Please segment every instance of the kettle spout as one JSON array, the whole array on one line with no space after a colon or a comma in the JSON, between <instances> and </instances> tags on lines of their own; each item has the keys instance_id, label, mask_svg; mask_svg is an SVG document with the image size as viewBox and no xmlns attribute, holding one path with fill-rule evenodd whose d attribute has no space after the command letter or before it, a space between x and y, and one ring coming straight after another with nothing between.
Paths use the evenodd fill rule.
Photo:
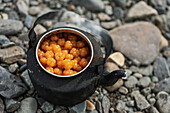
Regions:
<instances>
[{"instance_id":1,"label":"kettle spout","mask_svg":"<svg viewBox=\"0 0 170 113\"><path fill-rule=\"evenodd\" d=\"M115 70L117 71L113 71L110 73L107 72L107 74L105 73L99 80L99 85L104 86L110 86L114 84L119 80L117 79L126 79L127 77L126 71L122 70Z\"/></svg>"}]
</instances>

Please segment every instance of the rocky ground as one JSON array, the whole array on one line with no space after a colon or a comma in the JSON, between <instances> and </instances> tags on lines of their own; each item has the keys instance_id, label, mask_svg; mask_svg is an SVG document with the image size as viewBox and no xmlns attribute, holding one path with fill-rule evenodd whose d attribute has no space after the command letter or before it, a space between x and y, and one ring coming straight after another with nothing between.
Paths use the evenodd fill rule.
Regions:
<instances>
[{"instance_id":1,"label":"rocky ground","mask_svg":"<svg viewBox=\"0 0 170 113\"><path fill-rule=\"evenodd\" d=\"M0 0L0 113L5 113L9 112L18 113L41 113L45 112L56 113L81 113L85 112L90 113L170 113L170 48L168 44L170 40L170 0L102 0L53 0ZM113 42L113 54L110 55L105 65L108 71L111 71L119 69L127 70L128 76L127 80L120 80L112 86L106 87L99 87L92 96L87 99L86 101L72 107L55 106L45 100L38 95L31 82L27 70L26 60L27 56L26 54L28 47L28 32L36 18L46 12L58 9L65 9L76 13L71 13L72 22L78 22L83 18L90 20L106 29L112 38ZM50 25L51 22L36 26L36 32L40 34L46 31Z\"/></svg>"}]
</instances>

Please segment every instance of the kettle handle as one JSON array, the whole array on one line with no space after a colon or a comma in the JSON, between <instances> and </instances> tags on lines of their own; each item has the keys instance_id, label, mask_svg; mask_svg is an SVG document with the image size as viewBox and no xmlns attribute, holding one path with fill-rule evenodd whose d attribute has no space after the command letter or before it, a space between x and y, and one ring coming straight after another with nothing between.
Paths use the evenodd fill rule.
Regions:
<instances>
[{"instance_id":1,"label":"kettle handle","mask_svg":"<svg viewBox=\"0 0 170 113\"><path fill-rule=\"evenodd\" d=\"M98 85L105 86L111 86L116 83L119 79L126 79L127 78L127 74L126 71L122 70L115 70L117 71L113 71L110 73L106 71L104 72L102 76L100 76L98 83Z\"/></svg>"},{"instance_id":2,"label":"kettle handle","mask_svg":"<svg viewBox=\"0 0 170 113\"><path fill-rule=\"evenodd\" d=\"M41 15L43 16L38 17L36 21L35 20L34 24L30 30L28 34L29 40L30 40L29 43L30 48L34 46L35 46L36 43L38 39L37 40L37 35L34 30L34 28L35 28L37 24L41 24L43 22L56 19L56 17L55 19L56 15L62 15L64 12L64 10L58 11L57 9L56 11L52 11L48 13Z\"/></svg>"}]
</instances>

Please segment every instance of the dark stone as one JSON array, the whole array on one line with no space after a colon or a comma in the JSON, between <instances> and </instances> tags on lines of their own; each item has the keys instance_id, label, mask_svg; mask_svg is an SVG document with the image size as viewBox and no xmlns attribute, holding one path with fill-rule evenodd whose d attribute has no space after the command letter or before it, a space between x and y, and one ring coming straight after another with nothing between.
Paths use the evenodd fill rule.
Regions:
<instances>
[{"instance_id":1,"label":"dark stone","mask_svg":"<svg viewBox=\"0 0 170 113\"><path fill-rule=\"evenodd\" d=\"M161 57L158 57L155 61L153 66L154 68L154 75L158 77L159 80L162 80L170 76L170 74L168 66L166 61L165 58Z\"/></svg>"},{"instance_id":2,"label":"dark stone","mask_svg":"<svg viewBox=\"0 0 170 113\"><path fill-rule=\"evenodd\" d=\"M115 17L119 19L122 19L123 17L123 10L119 7L115 7L113 11Z\"/></svg>"},{"instance_id":3,"label":"dark stone","mask_svg":"<svg viewBox=\"0 0 170 113\"><path fill-rule=\"evenodd\" d=\"M155 88L152 90L156 93L157 93L161 91L165 91L169 93L170 93L170 78L167 78L163 80L158 83L156 83Z\"/></svg>"},{"instance_id":4,"label":"dark stone","mask_svg":"<svg viewBox=\"0 0 170 113\"><path fill-rule=\"evenodd\" d=\"M4 113L4 106L3 101L0 96L0 113Z\"/></svg>"},{"instance_id":5,"label":"dark stone","mask_svg":"<svg viewBox=\"0 0 170 113\"><path fill-rule=\"evenodd\" d=\"M6 35L10 35L17 34L19 31L20 33L23 27L23 25L21 21L13 20L4 20L0 19L0 34Z\"/></svg>"},{"instance_id":6,"label":"dark stone","mask_svg":"<svg viewBox=\"0 0 170 113\"><path fill-rule=\"evenodd\" d=\"M29 15L26 15L25 22L24 20L24 25L29 28L31 28L33 21L33 17Z\"/></svg>"},{"instance_id":7,"label":"dark stone","mask_svg":"<svg viewBox=\"0 0 170 113\"><path fill-rule=\"evenodd\" d=\"M45 101L42 97L37 94L36 93L35 97L38 102L39 105L41 106Z\"/></svg>"},{"instance_id":8,"label":"dark stone","mask_svg":"<svg viewBox=\"0 0 170 113\"><path fill-rule=\"evenodd\" d=\"M151 3L155 8L158 12L160 14L164 14L165 13L165 9L167 5L167 0L150 0Z\"/></svg>"},{"instance_id":9,"label":"dark stone","mask_svg":"<svg viewBox=\"0 0 170 113\"><path fill-rule=\"evenodd\" d=\"M125 7L127 2L129 1L127 0L113 0L116 4L117 5L121 7Z\"/></svg>"},{"instance_id":10,"label":"dark stone","mask_svg":"<svg viewBox=\"0 0 170 113\"><path fill-rule=\"evenodd\" d=\"M19 20L19 16L16 11L10 11L8 14L8 18L12 20Z\"/></svg>"},{"instance_id":11,"label":"dark stone","mask_svg":"<svg viewBox=\"0 0 170 113\"><path fill-rule=\"evenodd\" d=\"M98 113L103 113L102 110L102 106L100 101L97 101L96 104L96 109L100 112Z\"/></svg>"},{"instance_id":12,"label":"dark stone","mask_svg":"<svg viewBox=\"0 0 170 113\"><path fill-rule=\"evenodd\" d=\"M86 102L85 101L72 107L71 109L77 113L84 113L86 109Z\"/></svg>"},{"instance_id":13,"label":"dark stone","mask_svg":"<svg viewBox=\"0 0 170 113\"><path fill-rule=\"evenodd\" d=\"M105 113L109 113L110 105L110 101L105 95L102 100L102 104L103 112Z\"/></svg>"},{"instance_id":14,"label":"dark stone","mask_svg":"<svg viewBox=\"0 0 170 113\"><path fill-rule=\"evenodd\" d=\"M21 82L20 78L19 78L16 76L8 72L7 70L0 66L0 74L1 72L0 77L0 95L1 95L6 98L12 98L17 97L24 93L27 89L25 85Z\"/></svg>"},{"instance_id":15,"label":"dark stone","mask_svg":"<svg viewBox=\"0 0 170 113\"><path fill-rule=\"evenodd\" d=\"M20 102L17 101L12 99L6 99L5 103L6 107L6 111L9 112L13 112L19 108L20 106Z\"/></svg>"},{"instance_id":16,"label":"dark stone","mask_svg":"<svg viewBox=\"0 0 170 113\"><path fill-rule=\"evenodd\" d=\"M0 49L3 48L9 47L15 45L15 44L8 39L5 35L0 35Z\"/></svg>"},{"instance_id":17,"label":"dark stone","mask_svg":"<svg viewBox=\"0 0 170 113\"><path fill-rule=\"evenodd\" d=\"M72 3L76 5L84 6L87 10L96 11L100 11L104 10L104 2L103 4L102 0L83 0L79 1L75 0L72 0Z\"/></svg>"}]
</instances>

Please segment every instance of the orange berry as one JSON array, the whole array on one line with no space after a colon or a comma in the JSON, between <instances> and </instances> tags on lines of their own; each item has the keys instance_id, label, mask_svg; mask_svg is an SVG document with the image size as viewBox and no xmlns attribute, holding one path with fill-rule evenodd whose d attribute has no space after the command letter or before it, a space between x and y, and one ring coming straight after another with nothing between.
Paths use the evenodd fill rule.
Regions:
<instances>
[{"instance_id":1,"label":"orange berry","mask_svg":"<svg viewBox=\"0 0 170 113\"><path fill-rule=\"evenodd\" d=\"M71 54L67 54L65 58L68 59L72 60L73 59L73 55Z\"/></svg>"},{"instance_id":2,"label":"orange berry","mask_svg":"<svg viewBox=\"0 0 170 113\"><path fill-rule=\"evenodd\" d=\"M78 41L77 43L77 47L80 48L85 46L85 43L82 41Z\"/></svg>"},{"instance_id":3,"label":"orange berry","mask_svg":"<svg viewBox=\"0 0 170 113\"><path fill-rule=\"evenodd\" d=\"M52 48L52 45L57 45L57 42L55 41L50 41L50 45Z\"/></svg>"},{"instance_id":4,"label":"orange berry","mask_svg":"<svg viewBox=\"0 0 170 113\"><path fill-rule=\"evenodd\" d=\"M81 65L79 66L85 67L87 67L85 66L89 63L88 62L85 58L82 58L79 63Z\"/></svg>"},{"instance_id":5,"label":"orange berry","mask_svg":"<svg viewBox=\"0 0 170 113\"><path fill-rule=\"evenodd\" d=\"M54 73L54 71L52 67L46 67L46 70L52 73Z\"/></svg>"},{"instance_id":6,"label":"orange berry","mask_svg":"<svg viewBox=\"0 0 170 113\"><path fill-rule=\"evenodd\" d=\"M82 67L78 64L76 69L75 70L79 72L80 71L82 70Z\"/></svg>"},{"instance_id":7,"label":"orange berry","mask_svg":"<svg viewBox=\"0 0 170 113\"><path fill-rule=\"evenodd\" d=\"M38 57L40 58L44 56L44 52L40 50L38 50Z\"/></svg>"},{"instance_id":8,"label":"orange berry","mask_svg":"<svg viewBox=\"0 0 170 113\"><path fill-rule=\"evenodd\" d=\"M64 65L63 60L59 60L61 61L57 61L57 64L58 68L63 69L64 67Z\"/></svg>"},{"instance_id":9,"label":"orange berry","mask_svg":"<svg viewBox=\"0 0 170 113\"><path fill-rule=\"evenodd\" d=\"M43 57L39 59L41 60L39 61L43 64L41 65L46 65L47 61L48 60L44 57Z\"/></svg>"},{"instance_id":10,"label":"orange berry","mask_svg":"<svg viewBox=\"0 0 170 113\"><path fill-rule=\"evenodd\" d=\"M78 71L73 71L73 74L76 74L77 72Z\"/></svg>"},{"instance_id":11,"label":"orange berry","mask_svg":"<svg viewBox=\"0 0 170 113\"><path fill-rule=\"evenodd\" d=\"M62 70L58 68L54 68L54 73L58 75L62 75Z\"/></svg>"},{"instance_id":12,"label":"orange berry","mask_svg":"<svg viewBox=\"0 0 170 113\"><path fill-rule=\"evenodd\" d=\"M63 34L62 33L58 33L57 35L59 38L63 38Z\"/></svg>"},{"instance_id":13,"label":"orange berry","mask_svg":"<svg viewBox=\"0 0 170 113\"><path fill-rule=\"evenodd\" d=\"M61 52L57 52L56 54L55 52L55 59L58 60L64 60L65 56L65 54Z\"/></svg>"},{"instance_id":14,"label":"orange berry","mask_svg":"<svg viewBox=\"0 0 170 113\"><path fill-rule=\"evenodd\" d=\"M77 60L78 63L81 59L79 56L77 57L73 60Z\"/></svg>"},{"instance_id":15,"label":"orange berry","mask_svg":"<svg viewBox=\"0 0 170 113\"><path fill-rule=\"evenodd\" d=\"M47 58L47 65L50 67L52 67L56 66L56 60L53 58Z\"/></svg>"},{"instance_id":16,"label":"orange berry","mask_svg":"<svg viewBox=\"0 0 170 113\"><path fill-rule=\"evenodd\" d=\"M73 63L70 61L72 60L66 59L64 61L63 59L64 68L67 70L71 69L73 67Z\"/></svg>"},{"instance_id":17,"label":"orange berry","mask_svg":"<svg viewBox=\"0 0 170 113\"><path fill-rule=\"evenodd\" d=\"M59 39L57 35L52 35L51 38L51 40L56 41Z\"/></svg>"},{"instance_id":18,"label":"orange berry","mask_svg":"<svg viewBox=\"0 0 170 113\"><path fill-rule=\"evenodd\" d=\"M54 53L59 52L61 51L61 47L58 45L53 45L51 46Z\"/></svg>"},{"instance_id":19,"label":"orange berry","mask_svg":"<svg viewBox=\"0 0 170 113\"><path fill-rule=\"evenodd\" d=\"M72 34L69 34L68 37L68 39L72 41L76 41L77 40L77 36Z\"/></svg>"},{"instance_id":20,"label":"orange berry","mask_svg":"<svg viewBox=\"0 0 170 113\"><path fill-rule=\"evenodd\" d=\"M79 53L81 57L85 57L87 55L87 51L86 48L81 48L80 50L79 48Z\"/></svg>"},{"instance_id":21,"label":"orange berry","mask_svg":"<svg viewBox=\"0 0 170 113\"><path fill-rule=\"evenodd\" d=\"M70 51L70 55L71 53L74 57L78 57L79 55L79 50L75 49L77 48L72 48Z\"/></svg>"},{"instance_id":22,"label":"orange berry","mask_svg":"<svg viewBox=\"0 0 170 113\"><path fill-rule=\"evenodd\" d=\"M53 58L54 56L54 55L53 51L48 51L45 53L45 57L48 58Z\"/></svg>"},{"instance_id":23,"label":"orange berry","mask_svg":"<svg viewBox=\"0 0 170 113\"><path fill-rule=\"evenodd\" d=\"M59 39L58 38L57 44L61 46L64 46L65 44L65 39L63 38Z\"/></svg>"},{"instance_id":24,"label":"orange berry","mask_svg":"<svg viewBox=\"0 0 170 113\"><path fill-rule=\"evenodd\" d=\"M63 75L73 75L74 74L73 70L64 70L63 73Z\"/></svg>"},{"instance_id":25,"label":"orange berry","mask_svg":"<svg viewBox=\"0 0 170 113\"><path fill-rule=\"evenodd\" d=\"M74 40L71 41L73 47L77 47L77 42Z\"/></svg>"},{"instance_id":26,"label":"orange berry","mask_svg":"<svg viewBox=\"0 0 170 113\"><path fill-rule=\"evenodd\" d=\"M68 50L62 50L61 52L66 55L68 54Z\"/></svg>"},{"instance_id":27,"label":"orange berry","mask_svg":"<svg viewBox=\"0 0 170 113\"><path fill-rule=\"evenodd\" d=\"M71 42L72 41L66 41L65 45L64 46L65 49L72 49L72 45L73 46Z\"/></svg>"}]
</instances>

